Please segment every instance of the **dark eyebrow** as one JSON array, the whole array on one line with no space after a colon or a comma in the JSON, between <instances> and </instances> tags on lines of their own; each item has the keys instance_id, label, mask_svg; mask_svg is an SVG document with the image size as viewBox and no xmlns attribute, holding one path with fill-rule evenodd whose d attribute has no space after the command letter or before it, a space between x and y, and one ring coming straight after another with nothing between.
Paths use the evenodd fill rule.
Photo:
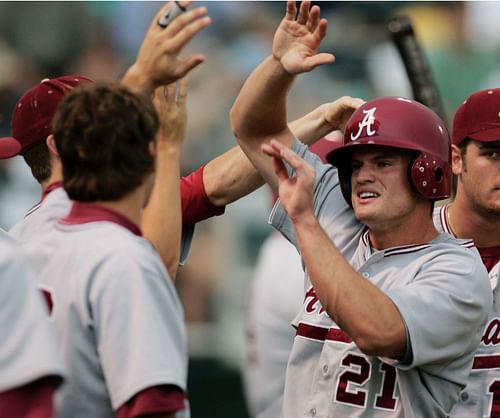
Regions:
<instances>
[{"instance_id":1,"label":"dark eyebrow","mask_svg":"<svg viewBox=\"0 0 500 418\"><path fill-rule=\"evenodd\" d=\"M488 142L478 142L478 148L483 149L496 149L500 148L500 140L496 141Z\"/></svg>"}]
</instances>

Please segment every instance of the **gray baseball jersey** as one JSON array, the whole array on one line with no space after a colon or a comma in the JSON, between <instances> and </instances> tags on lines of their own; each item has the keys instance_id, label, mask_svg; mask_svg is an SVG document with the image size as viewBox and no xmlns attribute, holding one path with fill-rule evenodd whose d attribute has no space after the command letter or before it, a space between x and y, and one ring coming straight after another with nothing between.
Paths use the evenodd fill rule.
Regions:
<instances>
[{"instance_id":1,"label":"gray baseball jersey","mask_svg":"<svg viewBox=\"0 0 500 418\"><path fill-rule=\"evenodd\" d=\"M254 276L247 323L247 361L244 373L248 405L253 416L259 418L277 418L281 410L285 380L286 366L295 335L291 322L302 305L304 291L303 284L303 272L300 256L292 245L278 232L274 232L266 240L261 248Z\"/></svg>"},{"instance_id":2,"label":"gray baseball jersey","mask_svg":"<svg viewBox=\"0 0 500 418\"><path fill-rule=\"evenodd\" d=\"M36 288L35 280L26 260L11 239L0 236L0 328L1 332L0 355L0 392L19 387L45 376L63 376L63 368L62 361L57 350L57 340L54 328L49 319L46 307L41 294Z\"/></svg>"},{"instance_id":3,"label":"gray baseball jersey","mask_svg":"<svg viewBox=\"0 0 500 418\"><path fill-rule=\"evenodd\" d=\"M31 240L33 236L42 234L51 231L57 221L68 214L72 203L60 183L53 183L43 194L42 200L27 212L24 218L17 223L9 230L9 234L21 245L23 245ZM180 264L184 264L188 256L190 249L195 227L194 225L187 225L183 227L182 236L180 260ZM37 270L37 264L43 263L44 254L40 251L41 260L35 260L33 265L35 270ZM182 183L182 187L187 187Z\"/></svg>"},{"instance_id":4,"label":"gray baseball jersey","mask_svg":"<svg viewBox=\"0 0 500 418\"><path fill-rule=\"evenodd\" d=\"M458 402L453 409L451 416L455 418L500 418L500 298L499 283L500 261L489 271L490 282L493 295L493 303L490 310L488 320L478 348L475 354L473 365L466 388L460 394ZM434 222L438 230L454 235L448 223L448 215L449 205L434 209Z\"/></svg>"},{"instance_id":5,"label":"gray baseball jersey","mask_svg":"<svg viewBox=\"0 0 500 418\"><path fill-rule=\"evenodd\" d=\"M59 344L68 372L68 379L61 391L59 401L59 418L115 417L114 411L135 395L149 387L168 384L186 390L187 358L183 311L174 286L157 253L148 241L139 236L139 231L131 222L116 213L96 205L75 203L69 215L57 223L53 230L28 242L24 247L30 256L42 250L45 263L38 266L40 285L51 294L53 303L52 316L58 332ZM179 416L189 414L187 410Z\"/></svg>"},{"instance_id":6,"label":"gray baseball jersey","mask_svg":"<svg viewBox=\"0 0 500 418\"><path fill-rule=\"evenodd\" d=\"M294 320L297 332L287 369L283 411L283 417L446 417L457 400L459 392L465 385L472 364L473 354L479 342L491 301L491 292L487 273L471 241L456 239L446 234L440 234L429 243L390 248L380 251L370 248L367 229L357 221L341 194L336 168L324 164L303 145L296 141L293 148L316 168L316 186L314 196L314 206L318 219L330 238L354 268L384 292L396 305L406 325L408 351L403 361L365 355L331 319L321 306L306 271L305 282L307 289L302 309ZM277 203L271 215L271 223L295 244L293 226L282 206Z\"/></svg>"}]
</instances>

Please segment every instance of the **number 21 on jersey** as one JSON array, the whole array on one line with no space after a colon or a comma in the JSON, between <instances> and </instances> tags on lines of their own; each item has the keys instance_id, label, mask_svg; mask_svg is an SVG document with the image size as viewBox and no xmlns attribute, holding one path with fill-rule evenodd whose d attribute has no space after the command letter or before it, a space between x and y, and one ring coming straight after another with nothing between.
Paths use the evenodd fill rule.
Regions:
<instances>
[{"instance_id":1,"label":"number 21 on jersey","mask_svg":"<svg viewBox=\"0 0 500 418\"><path fill-rule=\"evenodd\" d=\"M349 353L342 359L341 364L344 370L339 376L335 396L335 401L343 404L366 408L367 404L368 390L363 387L372 376L372 365L364 356L354 353ZM387 363L379 362L379 371L382 375L381 383L374 401L373 408L395 411L397 406L398 400L395 393L396 387L396 369Z\"/></svg>"}]
</instances>

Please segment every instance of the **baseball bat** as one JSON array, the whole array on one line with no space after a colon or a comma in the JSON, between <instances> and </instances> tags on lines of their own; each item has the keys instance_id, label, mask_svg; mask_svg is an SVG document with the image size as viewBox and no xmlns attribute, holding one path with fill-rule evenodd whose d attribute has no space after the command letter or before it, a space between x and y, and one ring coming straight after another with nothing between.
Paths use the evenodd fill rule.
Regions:
<instances>
[{"instance_id":1,"label":"baseball bat","mask_svg":"<svg viewBox=\"0 0 500 418\"><path fill-rule=\"evenodd\" d=\"M394 43L403 61L415 100L429 107L445 121L447 120L442 101L435 81L432 74L428 61L415 33L410 17L406 16L397 16L389 20L388 25L388 29Z\"/></svg>"}]
</instances>

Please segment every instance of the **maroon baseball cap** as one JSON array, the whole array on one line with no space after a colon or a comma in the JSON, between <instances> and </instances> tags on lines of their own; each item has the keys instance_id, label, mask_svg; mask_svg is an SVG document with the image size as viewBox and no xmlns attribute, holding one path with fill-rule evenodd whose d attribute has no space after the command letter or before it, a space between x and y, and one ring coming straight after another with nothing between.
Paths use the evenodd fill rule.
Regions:
<instances>
[{"instance_id":1,"label":"maroon baseball cap","mask_svg":"<svg viewBox=\"0 0 500 418\"><path fill-rule=\"evenodd\" d=\"M11 127L12 137L8 137L0 138L0 159L10 158L23 153L32 147L45 141L48 135L52 134L52 129L51 124L59 103L61 102L65 94L78 86L93 83L93 80L82 76L71 75L48 79L44 79L37 85L24 94L16 104L12 114Z\"/></svg>"},{"instance_id":2,"label":"maroon baseball cap","mask_svg":"<svg viewBox=\"0 0 500 418\"><path fill-rule=\"evenodd\" d=\"M452 140L453 144L458 145L466 138L470 138L478 141L485 142L500 141L500 87L493 89L488 89L477 92L468 97L464 103L457 109L454 119L453 125Z\"/></svg>"}]
</instances>

